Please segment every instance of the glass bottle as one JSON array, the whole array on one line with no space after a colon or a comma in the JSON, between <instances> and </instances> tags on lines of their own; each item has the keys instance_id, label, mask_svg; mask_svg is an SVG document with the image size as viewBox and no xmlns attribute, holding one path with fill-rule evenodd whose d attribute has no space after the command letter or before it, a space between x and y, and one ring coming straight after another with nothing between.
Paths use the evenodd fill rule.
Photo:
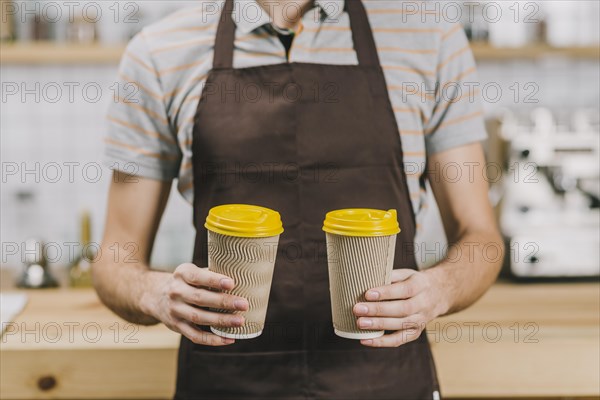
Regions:
<instances>
[{"instance_id":1,"label":"glass bottle","mask_svg":"<svg viewBox=\"0 0 600 400\"><path fill-rule=\"evenodd\" d=\"M69 271L70 285L73 287L92 287L91 264L94 260L96 256L96 248L91 242L91 218L89 212L85 211L82 215L80 221L80 240L81 250L77 252L75 258L69 267Z\"/></svg>"}]
</instances>

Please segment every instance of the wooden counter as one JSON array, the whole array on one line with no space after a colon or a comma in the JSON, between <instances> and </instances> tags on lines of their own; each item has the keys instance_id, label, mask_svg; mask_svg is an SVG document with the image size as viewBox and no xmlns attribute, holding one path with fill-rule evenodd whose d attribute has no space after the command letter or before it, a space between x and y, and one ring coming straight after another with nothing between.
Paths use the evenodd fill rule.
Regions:
<instances>
[{"instance_id":1,"label":"wooden counter","mask_svg":"<svg viewBox=\"0 0 600 400\"><path fill-rule=\"evenodd\" d=\"M595 397L600 395L600 285L591 283L538 285L497 284L476 305L465 311L433 322L428 326L444 397L480 398L489 397ZM94 292L86 289L73 290L28 291L29 304L3 336L1 346L0 399L68 398L75 399L108 398L131 399L171 398L174 390L178 335L161 326L136 327L121 320L100 304Z\"/></svg>"}]
</instances>

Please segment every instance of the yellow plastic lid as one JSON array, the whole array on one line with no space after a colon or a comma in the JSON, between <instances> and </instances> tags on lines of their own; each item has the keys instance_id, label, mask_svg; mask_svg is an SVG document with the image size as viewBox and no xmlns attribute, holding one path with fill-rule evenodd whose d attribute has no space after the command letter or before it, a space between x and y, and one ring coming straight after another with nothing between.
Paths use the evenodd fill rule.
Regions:
<instances>
[{"instance_id":1,"label":"yellow plastic lid","mask_svg":"<svg viewBox=\"0 0 600 400\"><path fill-rule=\"evenodd\" d=\"M277 236L283 232L283 228L279 212L263 207L253 205L237 204L214 206L209 212L204 226L211 231L225 235L241 237L262 237Z\"/></svg>"},{"instance_id":2,"label":"yellow plastic lid","mask_svg":"<svg viewBox=\"0 0 600 400\"><path fill-rule=\"evenodd\" d=\"M383 236L394 235L400 232L396 210L392 209L387 211L374 209L341 209L327 213L324 223L323 230L329 233L347 236Z\"/></svg>"}]
</instances>

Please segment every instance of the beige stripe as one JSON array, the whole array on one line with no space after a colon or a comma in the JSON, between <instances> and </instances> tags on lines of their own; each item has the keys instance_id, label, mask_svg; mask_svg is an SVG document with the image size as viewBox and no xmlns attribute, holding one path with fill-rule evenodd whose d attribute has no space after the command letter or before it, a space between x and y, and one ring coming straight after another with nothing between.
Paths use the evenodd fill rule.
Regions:
<instances>
[{"instance_id":1,"label":"beige stripe","mask_svg":"<svg viewBox=\"0 0 600 400\"><path fill-rule=\"evenodd\" d=\"M123 54L127 57L131 59L141 66L145 69L152 73L154 76L158 77L157 71L152 67L148 65L136 56L131 53L130 51L127 51Z\"/></svg>"},{"instance_id":2,"label":"beige stripe","mask_svg":"<svg viewBox=\"0 0 600 400\"><path fill-rule=\"evenodd\" d=\"M214 44L214 38L210 37L211 38L196 39L167 46L161 48L155 49L150 52L153 56L154 55L165 52L192 46L204 44Z\"/></svg>"},{"instance_id":3,"label":"beige stripe","mask_svg":"<svg viewBox=\"0 0 600 400\"><path fill-rule=\"evenodd\" d=\"M441 33L444 31L439 28L372 28L373 33ZM344 26L326 25L321 26L323 27L309 28L305 28L305 32L314 32L326 31L349 32L351 27ZM382 12L390 10L381 10Z\"/></svg>"},{"instance_id":4,"label":"beige stripe","mask_svg":"<svg viewBox=\"0 0 600 400\"><path fill-rule=\"evenodd\" d=\"M346 48L328 47L319 47L321 48L307 47L302 45L298 45L298 44L293 46L293 50L298 49L306 52L313 53L332 52L330 53L339 52L354 52L354 49L350 47Z\"/></svg>"},{"instance_id":5,"label":"beige stripe","mask_svg":"<svg viewBox=\"0 0 600 400\"><path fill-rule=\"evenodd\" d=\"M415 108L408 108L394 107L393 110L394 112L401 113L415 114L418 115L425 124L428 122L428 119L424 114L421 109Z\"/></svg>"},{"instance_id":6,"label":"beige stripe","mask_svg":"<svg viewBox=\"0 0 600 400\"><path fill-rule=\"evenodd\" d=\"M331 52L355 52L354 48L350 47L345 48L335 47L318 47L320 48L308 47L296 44L298 45L293 45L293 49L299 49L303 51L312 53ZM409 49L396 47L385 46L376 48L380 51L395 52L401 52L411 54L436 54L438 50L422 49Z\"/></svg>"},{"instance_id":7,"label":"beige stripe","mask_svg":"<svg viewBox=\"0 0 600 400\"><path fill-rule=\"evenodd\" d=\"M423 135L424 132L421 130L406 130L400 129L400 135Z\"/></svg>"},{"instance_id":8,"label":"beige stripe","mask_svg":"<svg viewBox=\"0 0 600 400\"><path fill-rule=\"evenodd\" d=\"M186 98L182 103L181 101L181 106L184 104L195 101L196 102L200 101L201 95L194 95L196 96L192 96L186 97Z\"/></svg>"},{"instance_id":9,"label":"beige stripe","mask_svg":"<svg viewBox=\"0 0 600 400\"><path fill-rule=\"evenodd\" d=\"M176 144L176 142L173 138L162 135L156 132L145 129L139 126L126 121L121 120L110 116L107 117L108 120L125 127L129 128L153 138L163 140L161 141L167 142L172 144Z\"/></svg>"},{"instance_id":10,"label":"beige stripe","mask_svg":"<svg viewBox=\"0 0 600 400\"><path fill-rule=\"evenodd\" d=\"M328 31L345 32L349 32L351 28L344 26L323 25L323 26L315 28L304 28L304 31L314 33L322 31Z\"/></svg>"},{"instance_id":11,"label":"beige stripe","mask_svg":"<svg viewBox=\"0 0 600 400\"><path fill-rule=\"evenodd\" d=\"M451 79L443 85L441 86L443 87L448 84L451 83L455 83L467 76L475 72L477 68L473 67L472 67L468 69L455 77Z\"/></svg>"},{"instance_id":12,"label":"beige stripe","mask_svg":"<svg viewBox=\"0 0 600 400\"><path fill-rule=\"evenodd\" d=\"M261 52L252 51L239 50L237 50L236 53L235 58L239 59L240 58L262 57L267 57L272 56L270 57L285 58L286 57L285 52L275 52L275 53L259 51ZM239 51L241 54L237 55Z\"/></svg>"},{"instance_id":13,"label":"beige stripe","mask_svg":"<svg viewBox=\"0 0 600 400\"><path fill-rule=\"evenodd\" d=\"M152 97L158 100L163 101L165 97L154 92L148 88L137 81L120 72L119 74L119 78L127 83L132 83Z\"/></svg>"},{"instance_id":14,"label":"beige stripe","mask_svg":"<svg viewBox=\"0 0 600 400\"><path fill-rule=\"evenodd\" d=\"M426 94L421 91L417 89L412 90L414 91L407 91L406 94L409 95L417 95L421 96L422 100L424 98L428 100L434 101L436 100L435 96ZM400 91L404 91L404 89L402 86L394 85L389 85L388 88L391 92L396 90Z\"/></svg>"},{"instance_id":15,"label":"beige stripe","mask_svg":"<svg viewBox=\"0 0 600 400\"><path fill-rule=\"evenodd\" d=\"M103 142L127 149L140 154L154 158L166 160L176 160L179 156L157 153L151 152L141 148L124 143L111 138L105 138Z\"/></svg>"},{"instance_id":16,"label":"beige stripe","mask_svg":"<svg viewBox=\"0 0 600 400\"><path fill-rule=\"evenodd\" d=\"M189 69L202 64L206 62L205 60L200 60L202 61L198 61L191 63L185 64L164 69L159 71L159 75L161 76L175 72L181 71L184 70Z\"/></svg>"},{"instance_id":17,"label":"beige stripe","mask_svg":"<svg viewBox=\"0 0 600 400\"><path fill-rule=\"evenodd\" d=\"M448 57L441 63L438 65L437 70L438 71L442 69L445 66L451 61L462 54L466 52L470 49L470 48L469 44L461 49L452 54Z\"/></svg>"},{"instance_id":18,"label":"beige stripe","mask_svg":"<svg viewBox=\"0 0 600 400\"><path fill-rule=\"evenodd\" d=\"M395 107L393 108L394 112L407 113L420 113L420 111L416 109L409 108L405 108Z\"/></svg>"},{"instance_id":19,"label":"beige stripe","mask_svg":"<svg viewBox=\"0 0 600 400\"><path fill-rule=\"evenodd\" d=\"M410 170L405 172L408 179L419 179L421 176L422 175L420 171L417 170L417 171Z\"/></svg>"},{"instance_id":20,"label":"beige stripe","mask_svg":"<svg viewBox=\"0 0 600 400\"><path fill-rule=\"evenodd\" d=\"M421 151L417 152L403 152L403 155L407 157L423 157L426 155L425 152ZM418 173L417 171L416 173Z\"/></svg>"},{"instance_id":21,"label":"beige stripe","mask_svg":"<svg viewBox=\"0 0 600 400\"><path fill-rule=\"evenodd\" d=\"M469 91L460 96L453 98L448 101L446 101L434 110L436 114L440 113L447 109L450 105L457 103L466 98L470 98L471 96L475 96L479 94L480 90L478 89L474 89L473 92Z\"/></svg>"},{"instance_id":22,"label":"beige stripe","mask_svg":"<svg viewBox=\"0 0 600 400\"><path fill-rule=\"evenodd\" d=\"M416 200L420 198L420 193L418 192L409 193L412 200ZM413 178L414 179L418 177L416 176L406 176L409 178Z\"/></svg>"},{"instance_id":23,"label":"beige stripe","mask_svg":"<svg viewBox=\"0 0 600 400\"><path fill-rule=\"evenodd\" d=\"M201 75L193 78L185 82L183 86L174 89L170 92L166 94L165 93L165 98L171 98L176 96L179 92L183 91L188 88L188 86L193 84L199 81L203 81L207 78L207 74L203 74Z\"/></svg>"},{"instance_id":24,"label":"beige stripe","mask_svg":"<svg viewBox=\"0 0 600 400\"><path fill-rule=\"evenodd\" d=\"M443 32L441 28L374 28L371 30L375 33L437 33L439 34Z\"/></svg>"},{"instance_id":25,"label":"beige stripe","mask_svg":"<svg viewBox=\"0 0 600 400\"><path fill-rule=\"evenodd\" d=\"M382 65L383 70L395 70L412 73L427 76L434 77L436 76L436 72L432 71L421 70L413 68L403 66L389 65Z\"/></svg>"},{"instance_id":26,"label":"beige stripe","mask_svg":"<svg viewBox=\"0 0 600 400\"><path fill-rule=\"evenodd\" d=\"M179 129L183 124L187 125L192 124L192 126L195 122L195 114L194 116L187 118L182 121L182 124L178 126Z\"/></svg>"},{"instance_id":27,"label":"beige stripe","mask_svg":"<svg viewBox=\"0 0 600 400\"><path fill-rule=\"evenodd\" d=\"M236 38L236 42L242 42L249 41L253 39L264 39L268 38L273 37L272 35L267 32L263 32L259 33L252 33Z\"/></svg>"},{"instance_id":28,"label":"beige stripe","mask_svg":"<svg viewBox=\"0 0 600 400\"><path fill-rule=\"evenodd\" d=\"M192 161L190 160L182 164L181 169L181 171L185 171L191 169L192 167Z\"/></svg>"},{"instance_id":29,"label":"beige stripe","mask_svg":"<svg viewBox=\"0 0 600 400\"><path fill-rule=\"evenodd\" d=\"M480 111L460 117L449 120L444 122L436 127L432 128L427 131L427 135L434 131L441 128L448 126L453 125L467 121L483 115L483 111Z\"/></svg>"},{"instance_id":30,"label":"beige stripe","mask_svg":"<svg viewBox=\"0 0 600 400\"><path fill-rule=\"evenodd\" d=\"M444 41L454 34L455 33L459 31L463 28L462 25L458 24L457 25L441 36L442 41Z\"/></svg>"},{"instance_id":31,"label":"beige stripe","mask_svg":"<svg viewBox=\"0 0 600 400\"><path fill-rule=\"evenodd\" d=\"M120 97L117 98L120 103L128 106L144 113L150 116L154 119L168 126L169 124L168 120L159 114L152 110L133 102L132 102Z\"/></svg>"},{"instance_id":32,"label":"beige stripe","mask_svg":"<svg viewBox=\"0 0 600 400\"><path fill-rule=\"evenodd\" d=\"M179 186L179 189L181 193L182 193L187 191L193 189L194 184L193 179L191 181L184 184L177 185Z\"/></svg>"},{"instance_id":33,"label":"beige stripe","mask_svg":"<svg viewBox=\"0 0 600 400\"><path fill-rule=\"evenodd\" d=\"M387 47L383 46L385 47L376 47L379 51L400 52L411 54L436 54L438 50L428 49L410 49L395 47Z\"/></svg>"}]
</instances>

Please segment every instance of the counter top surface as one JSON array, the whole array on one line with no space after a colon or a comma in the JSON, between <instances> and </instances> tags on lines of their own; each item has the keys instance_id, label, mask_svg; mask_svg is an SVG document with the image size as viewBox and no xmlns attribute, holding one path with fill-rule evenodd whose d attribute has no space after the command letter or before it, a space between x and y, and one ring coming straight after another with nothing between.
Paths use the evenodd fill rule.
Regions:
<instances>
[{"instance_id":1,"label":"counter top surface","mask_svg":"<svg viewBox=\"0 0 600 400\"><path fill-rule=\"evenodd\" d=\"M477 303L465 311L433 321L427 328L437 366L444 397L581 396L600 396L600 285L595 283L527 284L498 283ZM50 289L37 291L26 291L29 301L22 313L6 328L1 345L3 365L0 374L3 398L40 398L57 397L78 398L109 397L132 398L169 398L174 391L176 358L179 336L163 326L142 327L127 323L104 307L92 289ZM61 383L42 391L41 379L50 376ZM90 388L99 372L103 375L102 387L90 392ZM81 371L72 364L83 360L88 363L87 371Z\"/></svg>"}]
</instances>

